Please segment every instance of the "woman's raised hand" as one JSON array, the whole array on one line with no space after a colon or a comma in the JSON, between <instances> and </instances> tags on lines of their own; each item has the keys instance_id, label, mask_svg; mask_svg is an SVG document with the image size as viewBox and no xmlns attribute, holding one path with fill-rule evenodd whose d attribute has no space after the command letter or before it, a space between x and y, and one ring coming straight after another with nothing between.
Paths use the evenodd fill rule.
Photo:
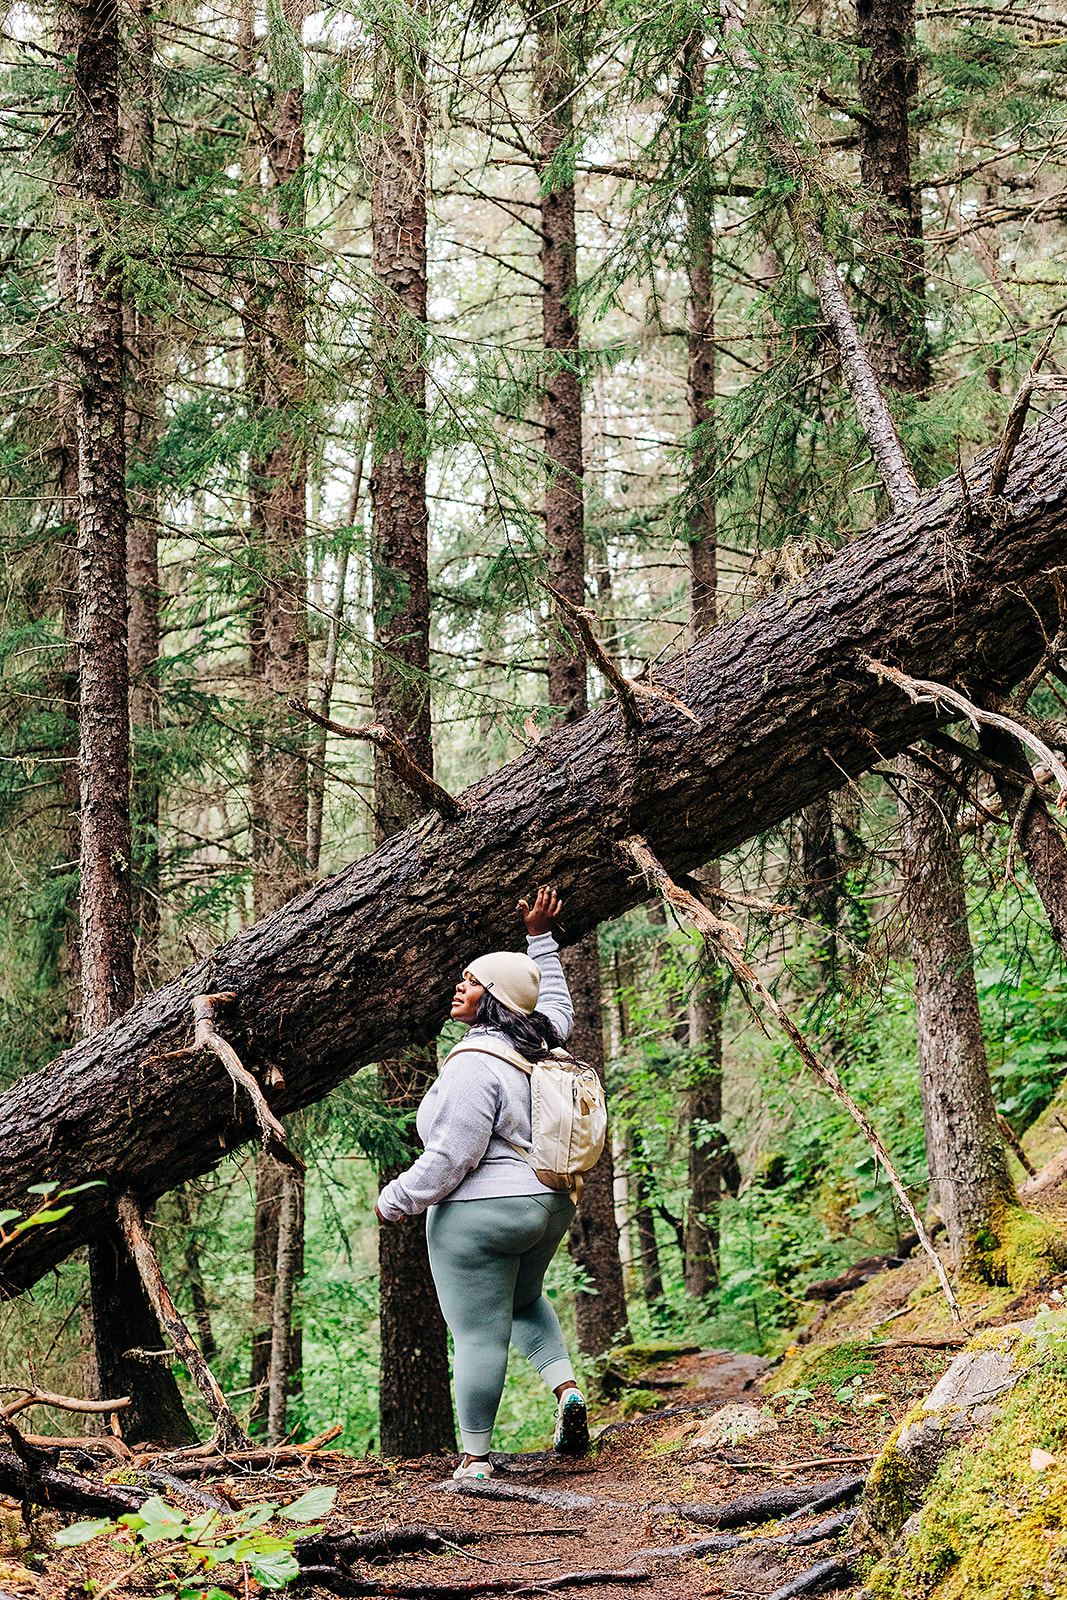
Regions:
<instances>
[{"instance_id":1,"label":"woman's raised hand","mask_svg":"<svg viewBox=\"0 0 1067 1600\"><path fill-rule=\"evenodd\" d=\"M518 901L518 909L522 912L528 936L534 937L548 932L554 919L558 916L562 906L562 901L554 889L549 885L543 885L538 888L532 906L525 898Z\"/></svg>"}]
</instances>

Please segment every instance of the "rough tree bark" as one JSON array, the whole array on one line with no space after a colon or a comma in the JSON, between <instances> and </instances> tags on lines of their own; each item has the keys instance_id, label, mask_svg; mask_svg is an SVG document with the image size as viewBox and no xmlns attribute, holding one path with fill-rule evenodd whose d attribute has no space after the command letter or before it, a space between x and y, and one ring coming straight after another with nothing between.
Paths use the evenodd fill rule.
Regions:
<instances>
[{"instance_id":1,"label":"rough tree bark","mask_svg":"<svg viewBox=\"0 0 1067 1600\"><path fill-rule=\"evenodd\" d=\"M267 225L280 244L278 260L267 281L259 283L246 312L249 383L264 429L263 456L252 465L251 520L260 589L253 602L252 665L258 676L259 720L252 739L253 901L257 917L273 912L296 893L307 876L308 767L305 729L287 709L288 699L306 700L308 680L306 605L307 517L307 445L302 411L306 397L305 282L301 234L304 224L304 92L300 64L281 50L271 58L267 136L264 149L267 180ZM270 1401L263 1388L277 1340L275 1333L274 1259L277 1248L277 1214L273 1197L280 1184L273 1157L262 1151L257 1161L256 1244L266 1246L266 1273L262 1253L255 1256L251 1383L256 1390L249 1426L261 1424L277 1394L284 1434L284 1405L293 1378L294 1342L286 1338L286 1372L271 1375ZM282 0L283 21L299 38L306 11L300 0ZM241 45L251 58L254 27Z\"/></svg>"},{"instance_id":2,"label":"rough tree bark","mask_svg":"<svg viewBox=\"0 0 1067 1600\"><path fill-rule=\"evenodd\" d=\"M705 37L700 30L688 39L683 56L680 101L682 159L689 176L686 190L689 294L688 299L687 388L692 447L691 470L692 493L688 521L690 556L690 637L694 642L717 626L717 542L714 432L715 370L713 277L714 201L702 180L707 156L704 120L705 80ZM685 1284L688 1294L701 1300L717 1285L723 1141L720 1136L707 1137L706 1124L719 1124L722 1111L722 1019L716 972L701 973L689 1002L688 1042L694 1058L687 1097L689 1201L686 1211ZM720 887L721 871L717 862L706 867L702 880L713 889Z\"/></svg>"},{"instance_id":3,"label":"rough tree bark","mask_svg":"<svg viewBox=\"0 0 1067 1600\"><path fill-rule=\"evenodd\" d=\"M88 0L72 7L75 67L71 160L77 202L76 305L80 324L75 363L78 381L76 409L79 456L79 592L81 827L81 916L85 1030L101 1029L127 1009L133 998L126 573L125 410L122 374L122 300L117 269L104 265L104 251L113 227L110 211L120 195L118 88L119 28L115 0Z\"/></svg>"},{"instance_id":4,"label":"rough tree bark","mask_svg":"<svg viewBox=\"0 0 1067 1600\"><path fill-rule=\"evenodd\" d=\"M931 785L925 768L903 756L897 766L904 785L899 804L907 886L905 929L914 968L926 1149L933 1196L939 1202L954 1261L963 1270L981 1274L985 1257L996 1247L1003 1214L1018 1202L996 1116L980 1020L967 918L964 874L957 830L958 796L945 784Z\"/></svg>"},{"instance_id":5,"label":"rough tree bark","mask_svg":"<svg viewBox=\"0 0 1067 1600\"><path fill-rule=\"evenodd\" d=\"M147 991L159 983L159 832L161 787L157 742L160 728L158 670L161 598L158 553L157 492L143 482L131 491L127 544L127 573L129 604L128 657L132 743L131 829L132 833L132 914L138 987ZM131 201L143 194L153 175L155 137L154 0L134 0L132 30L127 49L129 88L122 107L122 160ZM160 433L159 358L160 334L152 314L127 301L123 307L123 348L126 383L126 453L128 462L144 466L153 462Z\"/></svg>"},{"instance_id":6,"label":"rough tree bark","mask_svg":"<svg viewBox=\"0 0 1067 1600\"><path fill-rule=\"evenodd\" d=\"M433 767L429 682L428 520L425 453L427 270L426 248L425 61L420 44L411 40L402 65L384 41L379 41L378 110L387 130L377 142L372 194L372 266L381 287L378 380L373 413L371 478L374 636L373 699L376 720L400 738L412 759L429 775ZM379 1394L381 1449L385 1455L414 1456L455 1447L446 1332L430 1273L423 1216L379 1229L381 1374ZM428 1042L378 1060L378 1079L383 1100L400 1111L416 1107L438 1070L435 1046ZM375 840L380 846L414 822L421 808L415 795L400 781L383 750L375 747ZM378 1172L383 1185L400 1169L390 1168ZM454 983L459 967L447 974Z\"/></svg>"},{"instance_id":7,"label":"rough tree bark","mask_svg":"<svg viewBox=\"0 0 1067 1600\"><path fill-rule=\"evenodd\" d=\"M905 788L898 798L904 871L908 884L905 930L913 961L926 1152L933 1194L939 1198L954 1260L962 1270L981 1274L984 1253L995 1241L1006 1208L1018 1204L996 1115L981 1024L966 907L963 863L957 828L958 798L953 788L904 755L896 768ZM856 0L860 34L871 53L860 74L860 91L866 115L861 134L861 174L882 200L872 213L872 229L884 252L868 275L875 311L874 359L882 382L918 394L930 379L924 313L925 283L920 197L912 185L909 107L919 90L913 0Z\"/></svg>"},{"instance_id":8,"label":"rough tree bark","mask_svg":"<svg viewBox=\"0 0 1067 1600\"><path fill-rule=\"evenodd\" d=\"M542 408L543 446L547 468L544 508L549 574L553 587L580 607L585 604L585 558L581 379L578 372L579 330L574 303L577 287L574 171L561 176L556 164L568 164L573 135L573 103L569 53L557 10L540 13L537 22L535 78L538 118L538 164L542 182L541 217L542 331L547 363ZM627 1314L613 1197L614 1175L610 1144L588 1178L570 1235L570 1252L595 1286L595 1293L577 1294L578 1344L584 1353L596 1355L628 1333ZM604 1059L600 965L595 927L564 956L564 965L576 1012L570 1050L604 1076ZM586 656L576 639L572 645L550 630L548 645L548 684L550 703L563 711L564 724L583 718L588 708Z\"/></svg>"},{"instance_id":9,"label":"rough tree bark","mask_svg":"<svg viewBox=\"0 0 1067 1600\"><path fill-rule=\"evenodd\" d=\"M862 182L881 199L866 216L875 270L864 275L864 285L870 289L875 325L870 345L872 360L883 384L914 395L924 392L930 381L929 347L925 329L925 271L920 193L912 183L910 113L918 94L918 64L913 0L857 0L856 11L860 41L867 53L859 62L859 95L867 118L861 125L860 164Z\"/></svg>"},{"instance_id":10,"label":"rough tree bark","mask_svg":"<svg viewBox=\"0 0 1067 1600\"><path fill-rule=\"evenodd\" d=\"M995 522L983 512L980 489L994 456L981 457L969 475L972 515L964 515L955 475L793 586L720 628L655 674L699 718L699 727L666 703L647 701L641 741L627 740L615 701L561 728L465 793L462 816L450 822L432 814L210 955L108 1028L0 1095L0 1206L26 1206L28 1183L102 1176L151 1198L218 1164L225 1151L256 1138L256 1119L241 1103L234 1113L232 1079L212 1057L164 1054L190 1046L194 995L232 990L227 1029L250 1070L277 1061L286 1081L270 1094L279 1114L315 1102L362 1065L433 1037L447 1013L456 971L475 952L513 942L512 906L536 878L552 878L566 900L569 941L647 897L646 885L616 861L616 843L638 831L675 878L781 822L814 798L899 752L954 714L919 705L866 668L871 657L897 663L918 677L966 684L971 696L1003 692L1033 669L1043 648L1037 619L1052 635L1059 619L1052 572L1062 566L1067 545L1067 407L1040 420L1021 440ZM103 1192L89 1189L63 1219L20 1235L2 1254L3 1279L11 1287L26 1286L98 1231ZM945 543L966 558L969 576L946 583Z\"/></svg>"}]
</instances>

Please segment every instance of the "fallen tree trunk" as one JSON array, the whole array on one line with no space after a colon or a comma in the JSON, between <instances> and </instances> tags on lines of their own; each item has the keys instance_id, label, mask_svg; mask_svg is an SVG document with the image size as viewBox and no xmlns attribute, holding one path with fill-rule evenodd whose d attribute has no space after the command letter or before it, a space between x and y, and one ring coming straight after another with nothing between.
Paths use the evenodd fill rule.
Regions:
<instances>
[{"instance_id":1,"label":"fallen tree trunk","mask_svg":"<svg viewBox=\"0 0 1067 1600\"><path fill-rule=\"evenodd\" d=\"M647 897L645 881L618 866L617 841L638 832L674 876L715 859L959 714L919 704L866 669L871 657L923 678L964 685L970 697L1004 691L1034 667L1042 647L1039 619L1051 637L1059 621L1051 574L1067 562L1067 408L1058 408L1022 438L1004 495L985 509L992 452L971 470L966 503L954 478L843 551L805 580L717 630L656 674L656 683L695 713L699 725L665 701L643 700L640 737L629 735L614 701L548 737L466 792L456 821L430 814L326 883L318 884L0 1098L1 1207L29 1209L28 1184L103 1178L114 1193L135 1189L146 1201L217 1164L225 1152L256 1137L256 1121L216 1059L192 1049L191 1001L199 994L231 991L235 998L217 1023L251 1072L280 1068L285 1082L268 1094L276 1115L317 1101L361 1065L431 1039L446 1016L456 974L474 952L517 942L516 900L538 881L553 880L564 898L563 944ZM13 1238L0 1259L6 1289L26 1288L99 1229L107 1190L80 1193L68 1214Z\"/></svg>"}]
</instances>

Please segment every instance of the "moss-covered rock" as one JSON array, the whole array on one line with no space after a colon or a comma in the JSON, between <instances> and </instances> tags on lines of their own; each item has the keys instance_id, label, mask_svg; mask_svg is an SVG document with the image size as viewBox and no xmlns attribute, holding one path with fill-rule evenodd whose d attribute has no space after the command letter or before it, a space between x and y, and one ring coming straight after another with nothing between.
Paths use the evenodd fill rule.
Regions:
<instances>
[{"instance_id":1,"label":"moss-covered rock","mask_svg":"<svg viewBox=\"0 0 1067 1600\"><path fill-rule=\"evenodd\" d=\"M867 1579L869 1593L878 1600L1038 1600L1046 1596L1067 1597L1067 1313L984 1334L952 1367L923 1403L916 1406L890 1439L872 1472L856 1532L881 1558ZM936 1431L953 1435L926 1482L920 1485L936 1453ZM1005 1358L1012 1369L1007 1385L1002 1381Z\"/></svg>"}]
</instances>

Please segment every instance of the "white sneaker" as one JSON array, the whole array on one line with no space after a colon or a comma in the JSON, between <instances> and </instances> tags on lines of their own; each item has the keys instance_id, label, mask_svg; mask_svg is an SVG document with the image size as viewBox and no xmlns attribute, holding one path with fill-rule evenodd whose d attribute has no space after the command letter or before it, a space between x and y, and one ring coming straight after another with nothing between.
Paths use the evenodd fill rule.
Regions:
<instances>
[{"instance_id":1,"label":"white sneaker","mask_svg":"<svg viewBox=\"0 0 1067 1600\"><path fill-rule=\"evenodd\" d=\"M454 1471L452 1475L454 1479L486 1479L494 1475L494 1468L491 1462L487 1460L475 1460L466 1465L460 1464Z\"/></svg>"},{"instance_id":2,"label":"white sneaker","mask_svg":"<svg viewBox=\"0 0 1067 1600\"><path fill-rule=\"evenodd\" d=\"M560 1398L554 1438L554 1448L557 1453L567 1455L584 1455L589 1447L589 1438L586 1403L583 1395L576 1389L568 1389Z\"/></svg>"}]
</instances>

